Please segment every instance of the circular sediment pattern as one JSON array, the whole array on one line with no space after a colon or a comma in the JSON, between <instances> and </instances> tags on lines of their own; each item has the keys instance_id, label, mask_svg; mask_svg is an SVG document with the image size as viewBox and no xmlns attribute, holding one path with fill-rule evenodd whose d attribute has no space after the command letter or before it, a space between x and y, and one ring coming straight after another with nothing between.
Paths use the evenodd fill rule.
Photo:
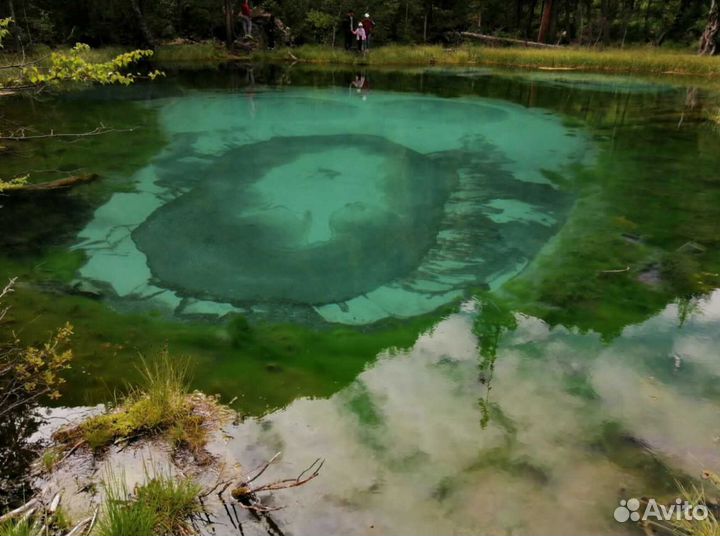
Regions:
<instances>
[{"instance_id":1,"label":"circular sediment pattern","mask_svg":"<svg viewBox=\"0 0 720 536\"><path fill-rule=\"evenodd\" d=\"M212 161L199 185L154 212L131 236L146 257L157 284L188 295L229 302L272 301L314 305L349 300L403 276L417 266L435 241L446 200L457 182L457 174L427 157L382 138L362 135L280 138L232 149Z\"/></svg>"},{"instance_id":2,"label":"circular sediment pattern","mask_svg":"<svg viewBox=\"0 0 720 536\"><path fill-rule=\"evenodd\" d=\"M429 312L462 296L468 289L501 284L521 270L561 225L572 199L555 184L568 168L588 157L592 149L584 136L550 114L497 101L474 99L451 99L377 92L365 99L337 90L298 90L255 94L197 94L177 99L156 101L170 143L136 177L136 192L115 194L80 234L78 246L89 257L80 274L84 282L103 288L107 298L122 307L164 309L175 315L220 315L237 312L365 325L389 316L406 318Z\"/></svg>"}]
</instances>

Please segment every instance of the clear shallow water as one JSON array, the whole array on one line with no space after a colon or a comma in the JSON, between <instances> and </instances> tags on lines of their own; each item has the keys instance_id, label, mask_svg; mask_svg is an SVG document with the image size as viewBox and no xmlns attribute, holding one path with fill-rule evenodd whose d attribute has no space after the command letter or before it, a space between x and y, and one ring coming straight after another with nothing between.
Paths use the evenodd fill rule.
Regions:
<instances>
[{"instance_id":1,"label":"clear shallow water","mask_svg":"<svg viewBox=\"0 0 720 536\"><path fill-rule=\"evenodd\" d=\"M152 307L162 306L175 315L307 309L308 317L345 324L367 324L389 317L407 318L431 311L462 296L467 287L497 286L528 264L541 244L557 230L571 205L571 196L547 177L591 158L592 146L586 136L546 113L488 99L453 99L375 91L370 99L346 91L315 89L223 94L206 92L153 101L170 142L150 165L136 172L137 193L116 193L80 233L77 248L89 257L80 271L81 278L113 290L118 298Z\"/></svg>"},{"instance_id":2,"label":"clear shallow water","mask_svg":"<svg viewBox=\"0 0 720 536\"><path fill-rule=\"evenodd\" d=\"M321 480L277 500L289 507L278 515L287 533L615 534L635 531L611 520L620 496L674 497L676 479L697 478L702 469L720 470L718 369L720 184L717 129L703 118L718 105L709 92L627 79L486 71L370 73L370 92L347 91L355 73L258 70L253 88L244 72L182 73L159 85L78 94L19 109L42 128L45 116L66 130L92 129L97 121L119 126L146 125L136 133L68 144L27 144L2 161L9 173L30 167L51 177L77 169L102 170L103 180L64 198L7 199L3 206L2 271L26 282L13 299L12 319L28 341L41 341L53 327L71 317L76 327L76 361L61 403L81 406L109 399L113 388L132 378L139 353L151 355L166 343L174 354L193 356L196 387L233 399L249 419L230 430L237 437L222 448L248 468L282 449L277 475L291 474L319 456L327 460ZM228 320L227 313L243 313L251 324ZM89 124L75 124L81 109Z\"/></svg>"},{"instance_id":3,"label":"clear shallow water","mask_svg":"<svg viewBox=\"0 0 720 536\"><path fill-rule=\"evenodd\" d=\"M384 354L346 388L327 400L300 400L274 414L230 428L235 437L227 447L233 455L251 466L281 450L284 454L277 474L298 472L317 454L327 458L322 481L276 500L289 507L278 514L296 534L611 534L642 533L613 521L612 513L621 496L675 497L674 479L683 473L699 475L703 469L719 467L717 400L698 397L697 387L720 373L716 348L720 340L717 329L708 328L720 321L720 294L715 293L700 305L697 316L678 330L679 308L672 305L650 320L627 329L618 340L606 345L597 335L550 327L536 317L518 316L516 328L504 338L498 353L490 392L477 378L478 340L473 334L474 308L451 316L420 337L411 350ZM487 399L493 416L486 424L478 399Z\"/></svg>"}]
</instances>

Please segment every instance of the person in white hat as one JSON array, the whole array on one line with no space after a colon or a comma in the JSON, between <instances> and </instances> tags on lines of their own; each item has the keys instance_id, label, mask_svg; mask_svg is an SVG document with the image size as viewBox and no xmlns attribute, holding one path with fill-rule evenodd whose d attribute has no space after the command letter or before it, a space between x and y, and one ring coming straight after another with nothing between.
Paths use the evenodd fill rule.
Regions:
<instances>
[{"instance_id":1,"label":"person in white hat","mask_svg":"<svg viewBox=\"0 0 720 536\"><path fill-rule=\"evenodd\" d=\"M374 34L375 24L371 18L369 12L364 14L364 17L362 22L366 33L366 49L369 49Z\"/></svg>"},{"instance_id":2,"label":"person in white hat","mask_svg":"<svg viewBox=\"0 0 720 536\"><path fill-rule=\"evenodd\" d=\"M367 49L367 35L366 31L362 22L359 22L357 28L353 32L356 36L358 47L358 52L364 53Z\"/></svg>"}]
</instances>

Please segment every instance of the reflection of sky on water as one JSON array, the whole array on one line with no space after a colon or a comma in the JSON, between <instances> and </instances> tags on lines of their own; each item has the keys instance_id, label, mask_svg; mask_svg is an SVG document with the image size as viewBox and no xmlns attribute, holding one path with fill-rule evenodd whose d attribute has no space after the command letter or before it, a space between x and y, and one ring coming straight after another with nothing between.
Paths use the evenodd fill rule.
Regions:
<instances>
[{"instance_id":1,"label":"reflection of sky on water","mask_svg":"<svg viewBox=\"0 0 720 536\"><path fill-rule=\"evenodd\" d=\"M386 352L349 387L327 400L301 400L261 420L249 420L232 430L236 436L226 447L248 467L282 449L284 457L275 472L289 475L319 456L327 460L320 479L277 499L289 507L278 514L295 534L482 534L532 533L536 534L619 533L622 529L611 517L622 488L630 495L666 494L651 483L656 476L632 469L635 460L659 459L671 471L685 471L696 477L702 469L717 469L720 464L718 397L711 388L720 372L717 350L720 291L705 301L685 325L678 328L678 307L672 306L643 324L627 328L621 337L606 346L597 335L550 328L535 318L519 317L516 331L506 336L499 351L489 398L492 416L486 429L482 427L479 399L487 394L478 377L478 356L472 313L457 314L440 323L432 332L422 335L410 352ZM630 449L613 451L612 440L602 436L612 422Z\"/></svg>"}]
</instances>

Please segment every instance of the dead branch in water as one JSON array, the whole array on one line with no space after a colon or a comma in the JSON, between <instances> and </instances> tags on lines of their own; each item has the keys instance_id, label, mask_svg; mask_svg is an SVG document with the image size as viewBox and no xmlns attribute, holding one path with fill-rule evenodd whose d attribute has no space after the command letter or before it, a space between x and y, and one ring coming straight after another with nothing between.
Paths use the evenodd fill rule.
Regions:
<instances>
[{"instance_id":1,"label":"dead branch in water","mask_svg":"<svg viewBox=\"0 0 720 536\"><path fill-rule=\"evenodd\" d=\"M543 48L556 49L565 47L559 45L555 45L511 38L505 38L471 32L461 32L460 35L470 38L494 44L521 45L526 47Z\"/></svg>"},{"instance_id":2,"label":"dead branch in water","mask_svg":"<svg viewBox=\"0 0 720 536\"><path fill-rule=\"evenodd\" d=\"M319 476L320 471L325 461L318 458L295 478L283 479L256 486L252 485L282 454L278 452L271 459L252 471L242 479L241 484L231 490L231 494L237 503L231 503L234 512L234 505L237 504L242 508L249 511L256 519L265 521L268 526L268 533L281 536L283 532L269 514L285 507L281 506L269 506L264 504L258 494L265 492L270 492L302 486ZM217 488L220 484L225 484L221 491L217 494L233 524L235 524L227 504L222 495L229 486L229 482L225 481L214 486L211 491Z\"/></svg>"},{"instance_id":3,"label":"dead branch in water","mask_svg":"<svg viewBox=\"0 0 720 536\"><path fill-rule=\"evenodd\" d=\"M70 188L81 184L85 184L94 181L100 177L96 174L85 174L81 175L76 175L47 182L34 184L30 183L14 185L1 193L6 194L28 192L37 192L57 190Z\"/></svg>"},{"instance_id":4,"label":"dead branch in water","mask_svg":"<svg viewBox=\"0 0 720 536\"><path fill-rule=\"evenodd\" d=\"M23 141L53 138L80 138L96 136L112 133L122 133L133 132L140 127L136 127L125 129L114 129L102 125L91 131L76 133L57 133L52 130L48 134L36 135L27 135L24 128L16 130L5 136L0 136L0 141Z\"/></svg>"}]
</instances>

